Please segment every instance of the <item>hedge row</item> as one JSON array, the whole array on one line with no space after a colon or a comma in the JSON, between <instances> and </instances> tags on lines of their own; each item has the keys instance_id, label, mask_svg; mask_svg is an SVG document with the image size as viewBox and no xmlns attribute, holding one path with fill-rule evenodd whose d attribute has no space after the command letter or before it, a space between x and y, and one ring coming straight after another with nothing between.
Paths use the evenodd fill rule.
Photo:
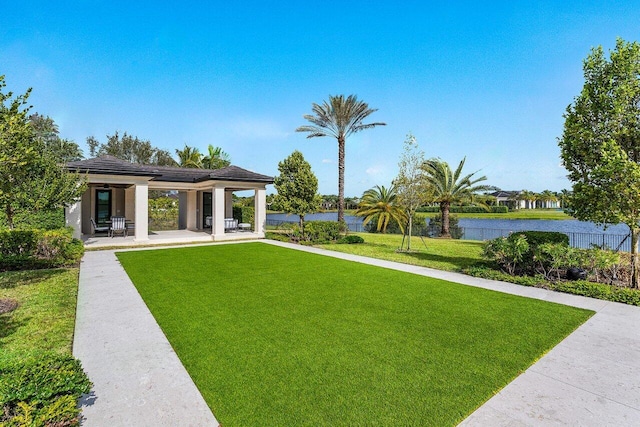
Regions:
<instances>
[{"instance_id":1,"label":"hedge row","mask_svg":"<svg viewBox=\"0 0 640 427\"><path fill-rule=\"evenodd\" d=\"M74 426L79 424L79 409L76 403L82 394L89 393L92 385L81 367L80 362L69 355L46 354L36 359L0 366L0 426Z\"/></svg>"},{"instance_id":2,"label":"hedge row","mask_svg":"<svg viewBox=\"0 0 640 427\"><path fill-rule=\"evenodd\" d=\"M550 282L540 275L534 276L513 276L503 272L488 268L480 267L475 267L463 270L464 273L476 277L514 283L519 285L537 287L567 293L610 301L623 303L631 305L640 306L640 290L636 289L619 287L606 284L590 282L582 280L578 281L568 281Z\"/></svg>"},{"instance_id":3,"label":"hedge row","mask_svg":"<svg viewBox=\"0 0 640 427\"><path fill-rule=\"evenodd\" d=\"M254 207L248 206L233 206L233 215L232 215L234 219L238 220L239 223L249 223L253 228L255 215L255 211Z\"/></svg>"},{"instance_id":4,"label":"hedge row","mask_svg":"<svg viewBox=\"0 0 640 427\"><path fill-rule=\"evenodd\" d=\"M0 230L0 271L52 268L76 265L84 253L84 247L81 241L72 237L72 228L63 228L65 229L47 230Z\"/></svg>"},{"instance_id":5,"label":"hedge row","mask_svg":"<svg viewBox=\"0 0 640 427\"><path fill-rule=\"evenodd\" d=\"M476 206L450 206L450 213L508 213L509 211L508 206L490 206L488 211L482 207ZM417 212L438 213L440 212L440 206L425 206L417 209Z\"/></svg>"}]
</instances>

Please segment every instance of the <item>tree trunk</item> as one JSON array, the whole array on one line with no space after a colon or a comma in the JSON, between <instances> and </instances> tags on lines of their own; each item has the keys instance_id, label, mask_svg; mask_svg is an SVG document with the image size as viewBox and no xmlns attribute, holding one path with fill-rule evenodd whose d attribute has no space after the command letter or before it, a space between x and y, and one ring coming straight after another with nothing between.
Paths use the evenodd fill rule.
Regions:
<instances>
[{"instance_id":1,"label":"tree trunk","mask_svg":"<svg viewBox=\"0 0 640 427\"><path fill-rule=\"evenodd\" d=\"M13 229L14 227L13 219L14 213L13 209L10 203L7 203L5 210L7 222L9 229Z\"/></svg>"},{"instance_id":2,"label":"tree trunk","mask_svg":"<svg viewBox=\"0 0 640 427\"><path fill-rule=\"evenodd\" d=\"M411 249L411 242L412 224L412 218L413 217L409 216L408 225L408 236L407 251L409 252Z\"/></svg>"},{"instance_id":3,"label":"tree trunk","mask_svg":"<svg viewBox=\"0 0 640 427\"><path fill-rule=\"evenodd\" d=\"M344 183L345 161L345 138L343 134L338 137L338 202L338 222L344 223Z\"/></svg>"},{"instance_id":4,"label":"tree trunk","mask_svg":"<svg viewBox=\"0 0 640 427\"><path fill-rule=\"evenodd\" d=\"M631 268L632 272L631 277L631 287L636 289L639 287L638 262L638 244L640 232L640 228L634 227L631 230Z\"/></svg>"},{"instance_id":5,"label":"tree trunk","mask_svg":"<svg viewBox=\"0 0 640 427\"><path fill-rule=\"evenodd\" d=\"M441 214L442 218L441 237L450 238L449 223L449 214L450 202L441 202Z\"/></svg>"}]
</instances>

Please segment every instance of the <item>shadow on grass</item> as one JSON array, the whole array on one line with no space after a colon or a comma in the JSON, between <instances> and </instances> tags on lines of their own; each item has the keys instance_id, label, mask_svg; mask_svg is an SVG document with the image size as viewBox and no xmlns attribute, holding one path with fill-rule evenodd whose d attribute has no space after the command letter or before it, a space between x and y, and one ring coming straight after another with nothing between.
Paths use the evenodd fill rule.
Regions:
<instances>
[{"instance_id":1,"label":"shadow on grass","mask_svg":"<svg viewBox=\"0 0 640 427\"><path fill-rule=\"evenodd\" d=\"M0 289L11 289L19 286L23 286L41 282L62 273L66 271L65 269L44 269L42 270L12 271L0 272Z\"/></svg>"},{"instance_id":2,"label":"shadow on grass","mask_svg":"<svg viewBox=\"0 0 640 427\"><path fill-rule=\"evenodd\" d=\"M24 326L29 322L30 318L23 319L19 321L15 320L11 313L0 315L0 339L3 339L13 334L20 328Z\"/></svg>"},{"instance_id":3,"label":"shadow on grass","mask_svg":"<svg viewBox=\"0 0 640 427\"><path fill-rule=\"evenodd\" d=\"M422 261L427 261L437 263L444 263L454 265L460 270L470 267L484 265L483 261L478 261L476 258L460 256L441 255L436 253L420 252L401 252L407 256Z\"/></svg>"}]
</instances>

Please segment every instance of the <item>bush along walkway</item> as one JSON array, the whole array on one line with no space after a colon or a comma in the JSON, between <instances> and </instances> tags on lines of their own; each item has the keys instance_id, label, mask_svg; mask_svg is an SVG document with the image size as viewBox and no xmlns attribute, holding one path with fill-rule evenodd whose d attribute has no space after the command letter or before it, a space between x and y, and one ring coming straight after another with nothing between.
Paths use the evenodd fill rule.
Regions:
<instances>
[{"instance_id":1,"label":"bush along walkway","mask_svg":"<svg viewBox=\"0 0 640 427\"><path fill-rule=\"evenodd\" d=\"M73 354L80 359L94 386L91 393L85 396L83 412L87 426L218 426L217 422L188 374L126 274L116 259L113 251L100 251L86 253L81 264L78 303Z\"/></svg>"},{"instance_id":2,"label":"bush along walkway","mask_svg":"<svg viewBox=\"0 0 640 427\"><path fill-rule=\"evenodd\" d=\"M637 392L637 380L640 376L640 368L637 363L640 358L640 335L637 331L637 326L640 322L640 308L623 304L561 293L538 288L524 287L514 284L472 277L458 273L448 272L330 251L322 249L267 240L268 243L413 273L492 290L593 310L597 313L574 332L462 422L462 426L498 426L583 425L587 426L608 425L638 425L640 421L640 396Z\"/></svg>"}]
</instances>

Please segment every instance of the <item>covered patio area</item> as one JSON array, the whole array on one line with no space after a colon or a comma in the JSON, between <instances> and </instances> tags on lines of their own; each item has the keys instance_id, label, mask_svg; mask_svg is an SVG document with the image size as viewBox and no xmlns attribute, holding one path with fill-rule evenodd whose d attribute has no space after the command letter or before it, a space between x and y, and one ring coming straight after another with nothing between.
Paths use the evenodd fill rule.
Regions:
<instances>
[{"instance_id":1,"label":"covered patio area","mask_svg":"<svg viewBox=\"0 0 640 427\"><path fill-rule=\"evenodd\" d=\"M165 243L185 243L203 241L216 241L263 238L266 221L266 185L273 183L273 178L233 166L215 170L196 169L135 164L110 156L102 156L97 158L67 163L68 170L87 173L88 188L79 200L65 210L66 223L74 229L74 237L82 239L88 247L108 246L134 244L153 244L156 240ZM179 214L177 230L159 231L149 229L149 191L163 191L170 190L178 194ZM240 218L233 218L233 195L235 191L253 192L253 222L242 222ZM114 238L105 238L114 217L123 217L126 221L126 233Z\"/></svg>"}]
</instances>

